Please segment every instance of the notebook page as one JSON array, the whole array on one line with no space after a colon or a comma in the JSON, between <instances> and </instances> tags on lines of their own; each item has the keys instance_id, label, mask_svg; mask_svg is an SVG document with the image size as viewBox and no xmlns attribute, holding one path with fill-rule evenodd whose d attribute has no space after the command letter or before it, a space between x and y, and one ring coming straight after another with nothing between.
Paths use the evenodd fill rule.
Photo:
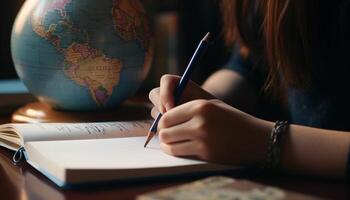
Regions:
<instances>
[{"instance_id":1,"label":"notebook page","mask_svg":"<svg viewBox=\"0 0 350 200\"><path fill-rule=\"evenodd\" d=\"M129 137L138 136L145 136L150 128L151 120L144 120L142 121L136 121L114 122L81 123L48 123L26 124L12 124L16 131L16 132L20 133L24 143L30 141L37 141L60 140L92 139L109 138Z\"/></svg>"},{"instance_id":2,"label":"notebook page","mask_svg":"<svg viewBox=\"0 0 350 200\"><path fill-rule=\"evenodd\" d=\"M191 159L170 156L161 151L158 139L154 138L146 148L143 147L146 137L129 137L127 138L121 138L90 140L49 141L39 141L26 143L25 147L27 155L27 162L59 186L63 186L81 183L122 180L126 180L155 177L160 176L177 176L183 174L207 173L208 172L237 169L237 167L227 166Z\"/></svg>"},{"instance_id":3,"label":"notebook page","mask_svg":"<svg viewBox=\"0 0 350 200\"><path fill-rule=\"evenodd\" d=\"M206 162L201 161L175 157L169 155L163 152L160 148L158 138L154 137L146 148L143 147L146 137L130 137L128 138L105 139L99 140L83 140L59 141L37 142L32 142L28 143L31 149L35 149L35 152L39 152L44 158L60 168L73 170L76 169L134 169L147 168L170 167L199 164Z\"/></svg>"}]
</instances>

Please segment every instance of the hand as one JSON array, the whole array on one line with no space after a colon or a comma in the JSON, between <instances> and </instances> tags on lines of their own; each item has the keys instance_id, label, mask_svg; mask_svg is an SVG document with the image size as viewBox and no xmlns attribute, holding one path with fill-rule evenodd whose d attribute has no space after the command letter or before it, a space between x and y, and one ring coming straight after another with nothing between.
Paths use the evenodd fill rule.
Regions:
<instances>
[{"instance_id":1,"label":"hand","mask_svg":"<svg viewBox=\"0 0 350 200\"><path fill-rule=\"evenodd\" d=\"M174 92L175 88L178 84L181 78L180 76L170 75L162 75L160 83L160 87L154 89L149 93L149 97L150 101L154 104L154 108L152 110L151 114L154 119L159 112L164 113L174 107L175 107L174 96ZM214 99L215 97L203 89L195 83L191 81L189 81L181 97L179 104L180 104L196 99Z\"/></svg>"},{"instance_id":2,"label":"hand","mask_svg":"<svg viewBox=\"0 0 350 200\"><path fill-rule=\"evenodd\" d=\"M266 159L269 133L273 127L273 123L259 119L240 111L230 106L219 100L194 100L178 106L168 111L164 114L159 122L158 127L159 135L162 149L167 153L176 156L196 156L201 159L211 161L222 163L240 165L258 164Z\"/></svg>"}]
</instances>

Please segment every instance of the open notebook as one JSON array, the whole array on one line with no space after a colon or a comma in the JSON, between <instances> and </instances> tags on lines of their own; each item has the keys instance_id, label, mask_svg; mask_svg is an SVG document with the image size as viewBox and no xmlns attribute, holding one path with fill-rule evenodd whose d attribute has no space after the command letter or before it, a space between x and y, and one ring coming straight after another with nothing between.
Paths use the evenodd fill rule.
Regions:
<instances>
[{"instance_id":1,"label":"open notebook","mask_svg":"<svg viewBox=\"0 0 350 200\"><path fill-rule=\"evenodd\" d=\"M71 186L89 183L96 183L104 181L110 181L125 180L194 173L197 172L209 172L227 170L233 169L233 167L210 163L202 161L191 159L175 157L163 153L160 148L158 139L155 137L146 149L143 146L146 139L146 134L150 126L151 121L133 121L128 122L88 123L50 123L42 124L6 124L0 126L0 145L10 149L16 151L14 159L18 159L23 154L27 162L59 186Z\"/></svg>"}]
</instances>

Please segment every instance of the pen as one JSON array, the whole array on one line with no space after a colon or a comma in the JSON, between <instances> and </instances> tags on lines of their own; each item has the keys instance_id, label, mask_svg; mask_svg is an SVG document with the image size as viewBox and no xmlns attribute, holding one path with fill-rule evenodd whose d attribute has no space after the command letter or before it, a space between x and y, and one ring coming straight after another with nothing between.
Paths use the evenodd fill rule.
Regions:
<instances>
[{"instance_id":1,"label":"pen","mask_svg":"<svg viewBox=\"0 0 350 200\"><path fill-rule=\"evenodd\" d=\"M192 73L200 58L203 54L205 50L206 50L209 43L210 37L210 33L208 32L200 42L189 63L179 82L178 86L175 88L174 95L174 102L176 106L190 78L191 74ZM157 127L158 123L162 116L162 114L158 112L158 115L154 121L148 133L146 143L145 141L144 147L148 146L147 145L156 133L157 131Z\"/></svg>"}]
</instances>

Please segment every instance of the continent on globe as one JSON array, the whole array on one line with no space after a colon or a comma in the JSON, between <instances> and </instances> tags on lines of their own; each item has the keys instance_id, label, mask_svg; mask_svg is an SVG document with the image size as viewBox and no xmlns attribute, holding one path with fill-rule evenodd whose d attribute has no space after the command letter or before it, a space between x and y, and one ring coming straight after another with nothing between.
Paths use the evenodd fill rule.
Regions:
<instances>
[{"instance_id":1,"label":"continent on globe","mask_svg":"<svg viewBox=\"0 0 350 200\"><path fill-rule=\"evenodd\" d=\"M146 13L141 3L137 0L113 0L113 4L112 15L114 22L114 24L116 31L120 37L127 41L133 40L137 40L141 45L144 49L148 49L150 46L151 30L150 30Z\"/></svg>"},{"instance_id":2,"label":"continent on globe","mask_svg":"<svg viewBox=\"0 0 350 200\"><path fill-rule=\"evenodd\" d=\"M59 23L72 33L80 31L76 29L70 24L64 9L67 4L71 2L71 0L56 0L49 4L44 4L46 5L43 9L44 15L33 15L32 21L33 31L45 39L51 42L59 52L63 54L65 58L64 67L64 73L72 80L80 85L88 88L93 99L98 106L105 106L109 98L113 92L113 88L118 85L122 64L120 60L113 58L108 58L100 51L91 47L86 43L81 44L74 42L66 48L61 47L61 38L55 34L56 30L57 24L50 24L49 28L45 29L44 21L47 13L51 11L59 11L60 15L62 19Z\"/></svg>"},{"instance_id":3,"label":"continent on globe","mask_svg":"<svg viewBox=\"0 0 350 200\"><path fill-rule=\"evenodd\" d=\"M46 15L49 11L57 10L60 14L62 18L62 19L61 23L65 21L66 17L66 11L65 13L64 8L69 2L70 4L71 0L55 0L48 4L40 4L38 5L42 6L41 11L40 13L38 12L34 12L31 18L32 25L33 29L33 31L43 38L53 43L53 44L58 50L62 50L60 48L60 38L56 35L54 34L57 24L50 24L49 28L47 30L45 27L44 22ZM40 14L44 13L44 15ZM68 25L67 22L66 25Z\"/></svg>"},{"instance_id":4,"label":"continent on globe","mask_svg":"<svg viewBox=\"0 0 350 200\"><path fill-rule=\"evenodd\" d=\"M148 69L151 65L152 60L154 52L152 37L152 34L146 12L143 7L139 0L113 0L112 16L114 23L114 27L118 35L123 39L127 41L134 40L138 41L141 47L146 50L145 55L143 68L145 69L144 72L143 77L145 77L147 73Z\"/></svg>"},{"instance_id":5,"label":"continent on globe","mask_svg":"<svg viewBox=\"0 0 350 200\"><path fill-rule=\"evenodd\" d=\"M153 55L153 37L148 18L145 10L139 0L26 0L16 19L12 32L11 41L11 51L17 73L28 88L39 100L47 103L57 109L81 111L88 110L97 110L114 107L118 105L131 96L136 93L146 76L150 68Z\"/></svg>"},{"instance_id":6,"label":"continent on globe","mask_svg":"<svg viewBox=\"0 0 350 200\"><path fill-rule=\"evenodd\" d=\"M65 65L64 70L65 74L77 83L88 88L94 100L98 105L103 106L107 103L108 98L112 95L113 89L119 82L120 73L122 66L121 60L107 58L103 53L97 50L92 48L87 44L81 44L73 43L69 48L65 50Z\"/></svg>"}]
</instances>

